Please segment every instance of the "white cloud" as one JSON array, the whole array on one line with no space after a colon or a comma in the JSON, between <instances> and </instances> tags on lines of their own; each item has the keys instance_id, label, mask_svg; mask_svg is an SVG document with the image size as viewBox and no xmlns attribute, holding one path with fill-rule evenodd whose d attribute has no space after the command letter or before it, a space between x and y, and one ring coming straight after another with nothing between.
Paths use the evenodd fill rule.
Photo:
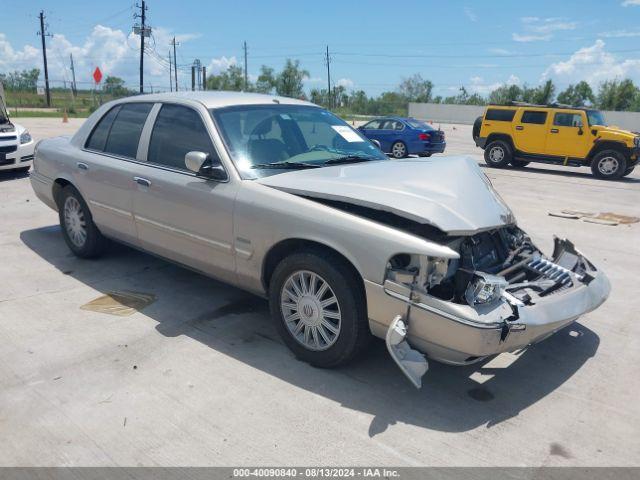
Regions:
<instances>
[{"instance_id":1,"label":"white cloud","mask_svg":"<svg viewBox=\"0 0 640 480\"><path fill-rule=\"evenodd\" d=\"M473 10L469 7L464 7L464 12L467 18L472 22L477 22L478 19L477 16Z\"/></svg>"},{"instance_id":2,"label":"white cloud","mask_svg":"<svg viewBox=\"0 0 640 480\"><path fill-rule=\"evenodd\" d=\"M224 56L217 58L212 58L209 63L207 67L207 75L217 75L225 71L231 66L237 64L237 60L235 56L228 57Z\"/></svg>"},{"instance_id":3,"label":"white cloud","mask_svg":"<svg viewBox=\"0 0 640 480\"><path fill-rule=\"evenodd\" d=\"M640 0L625 0L622 2L622 6L626 7L629 6L636 6L640 5Z\"/></svg>"},{"instance_id":4,"label":"white cloud","mask_svg":"<svg viewBox=\"0 0 640 480\"><path fill-rule=\"evenodd\" d=\"M600 33L599 36L605 38L625 38L636 37L640 36L640 31L630 31L624 29L620 30Z\"/></svg>"},{"instance_id":5,"label":"white cloud","mask_svg":"<svg viewBox=\"0 0 640 480\"><path fill-rule=\"evenodd\" d=\"M541 18L539 17L522 17L521 20L524 32L522 33L512 33L513 41L521 42L546 41L552 39L556 32L563 31L573 30L577 28L577 22L572 22L556 17Z\"/></svg>"},{"instance_id":6,"label":"white cloud","mask_svg":"<svg viewBox=\"0 0 640 480\"><path fill-rule=\"evenodd\" d=\"M498 55L511 55L512 53L511 51L503 48L490 48L488 51L493 54Z\"/></svg>"},{"instance_id":7,"label":"white cloud","mask_svg":"<svg viewBox=\"0 0 640 480\"><path fill-rule=\"evenodd\" d=\"M494 90L504 85L521 85L521 80L516 76L512 74L504 81L501 81L489 83L486 83L483 78L484 77L476 76L470 78L470 83L467 88L470 93L477 93L481 95L486 95L490 93Z\"/></svg>"},{"instance_id":8,"label":"white cloud","mask_svg":"<svg viewBox=\"0 0 640 480\"><path fill-rule=\"evenodd\" d=\"M348 78L340 78L336 83L337 86L341 86L345 88L346 89L353 88L354 84L353 80L352 80Z\"/></svg>"},{"instance_id":9,"label":"white cloud","mask_svg":"<svg viewBox=\"0 0 640 480\"><path fill-rule=\"evenodd\" d=\"M568 60L554 63L548 67L542 75L542 81L550 78L567 82L571 82L584 79L593 86L597 86L601 81L617 78L630 78L636 80L640 79L640 59L629 59L619 60L612 54L606 51L604 40L598 39L592 46L579 49Z\"/></svg>"}]
</instances>

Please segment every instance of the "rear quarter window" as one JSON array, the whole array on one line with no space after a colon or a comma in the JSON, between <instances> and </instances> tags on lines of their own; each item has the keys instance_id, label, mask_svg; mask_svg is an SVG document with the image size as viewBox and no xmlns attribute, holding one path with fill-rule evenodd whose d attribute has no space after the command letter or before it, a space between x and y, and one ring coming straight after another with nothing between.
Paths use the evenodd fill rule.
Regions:
<instances>
[{"instance_id":1,"label":"rear quarter window","mask_svg":"<svg viewBox=\"0 0 640 480\"><path fill-rule=\"evenodd\" d=\"M103 151L105 146L108 135L114 120L115 119L120 108L120 106L116 106L107 112L98 122L91 133L85 145L85 148L97 151Z\"/></svg>"},{"instance_id":2,"label":"rear quarter window","mask_svg":"<svg viewBox=\"0 0 640 480\"><path fill-rule=\"evenodd\" d=\"M485 120L496 121L500 121L511 122L515 115L515 110L503 109L488 109L485 116Z\"/></svg>"}]
</instances>

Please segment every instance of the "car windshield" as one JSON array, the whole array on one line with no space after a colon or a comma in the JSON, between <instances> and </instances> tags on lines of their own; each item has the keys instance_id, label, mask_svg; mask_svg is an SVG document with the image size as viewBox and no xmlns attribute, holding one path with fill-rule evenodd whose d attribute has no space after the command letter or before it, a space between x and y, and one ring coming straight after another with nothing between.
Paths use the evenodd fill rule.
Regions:
<instances>
[{"instance_id":1,"label":"car windshield","mask_svg":"<svg viewBox=\"0 0 640 480\"><path fill-rule=\"evenodd\" d=\"M425 122L419 120L413 119L409 119L405 122L407 123L411 126L415 128L429 130L433 130L433 127L428 124Z\"/></svg>"},{"instance_id":2,"label":"car windshield","mask_svg":"<svg viewBox=\"0 0 640 480\"><path fill-rule=\"evenodd\" d=\"M252 179L280 173L287 170L307 168L317 168L346 163L388 160L388 157L367 139L339 118L327 111L318 107L299 105L248 105L214 109L211 113L222 135L231 156L242 177L246 179Z\"/></svg>"},{"instance_id":3,"label":"car windshield","mask_svg":"<svg viewBox=\"0 0 640 480\"><path fill-rule=\"evenodd\" d=\"M595 110L588 110L587 113L588 121L590 126L598 125L603 126L607 126L607 123L605 119L604 115L601 111Z\"/></svg>"}]
</instances>

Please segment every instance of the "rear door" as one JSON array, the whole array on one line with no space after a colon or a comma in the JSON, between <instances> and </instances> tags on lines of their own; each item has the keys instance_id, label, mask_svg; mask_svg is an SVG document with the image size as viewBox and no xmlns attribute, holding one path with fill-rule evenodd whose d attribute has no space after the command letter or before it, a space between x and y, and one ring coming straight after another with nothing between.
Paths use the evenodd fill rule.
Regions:
<instances>
[{"instance_id":1,"label":"rear door","mask_svg":"<svg viewBox=\"0 0 640 480\"><path fill-rule=\"evenodd\" d=\"M396 122L390 119L386 119L381 121L380 129L378 131L377 135L379 140L381 144L381 149L385 152L391 152L391 146L395 140L398 136L400 132L395 129Z\"/></svg>"},{"instance_id":2,"label":"rear door","mask_svg":"<svg viewBox=\"0 0 640 480\"><path fill-rule=\"evenodd\" d=\"M166 103L154 112L156 119L147 135L146 161L139 175L134 193L134 210L140 243L143 248L227 281L234 281L235 260L232 247L233 235L233 207L237 186L234 182L222 182L198 176L185 167L185 154L191 151L200 151L208 154L214 163L220 160L213 145L209 128L214 128L211 120L190 106Z\"/></svg>"},{"instance_id":3,"label":"rear door","mask_svg":"<svg viewBox=\"0 0 640 480\"><path fill-rule=\"evenodd\" d=\"M546 144L546 152L550 155L565 157L584 158L588 153L590 146L590 139L586 125L587 125L585 112L581 111L553 110L553 119L549 123Z\"/></svg>"},{"instance_id":4,"label":"rear door","mask_svg":"<svg viewBox=\"0 0 640 480\"><path fill-rule=\"evenodd\" d=\"M133 214L132 200L133 196L133 178L137 169L139 141L145 122L153 104L133 102L116 106L107 112L97 124L86 141L83 153L76 163L76 176L77 186L90 208L94 221L103 232L129 243L137 244L137 236Z\"/></svg>"},{"instance_id":5,"label":"rear door","mask_svg":"<svg viewBox=\"0 0 640 480\"><path fill-rule=\"evenodd\" d=\"M514 119L514 124L513 137L517 150L528 153L535 154L544 154L545 150L547 133L548 129L547 125L550 115L549 109L523 109L517 113Z\"/></svg>"}]
</instances>

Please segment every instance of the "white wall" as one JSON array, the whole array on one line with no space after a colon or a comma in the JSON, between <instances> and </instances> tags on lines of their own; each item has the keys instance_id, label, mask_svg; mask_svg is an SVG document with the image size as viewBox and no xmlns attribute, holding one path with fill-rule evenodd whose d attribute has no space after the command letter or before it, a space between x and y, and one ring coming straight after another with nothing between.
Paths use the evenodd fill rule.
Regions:
<instances>
[{"instance_id":1,"label":"white wall","mask_svg":"<svg viewBox=\"0 0 640 480\"><path fill-rule=\"evenodd\" d=\"M423 103L409 103L409 116L423 120L432 121L435 123L446 123L473 124L476 118L483 114L485 107L480 106L458 105ZM615 125L627 130L640 132L640 112L624 112L604 111L604 115L610 125Z\"/></svg>"}]
</instances>

